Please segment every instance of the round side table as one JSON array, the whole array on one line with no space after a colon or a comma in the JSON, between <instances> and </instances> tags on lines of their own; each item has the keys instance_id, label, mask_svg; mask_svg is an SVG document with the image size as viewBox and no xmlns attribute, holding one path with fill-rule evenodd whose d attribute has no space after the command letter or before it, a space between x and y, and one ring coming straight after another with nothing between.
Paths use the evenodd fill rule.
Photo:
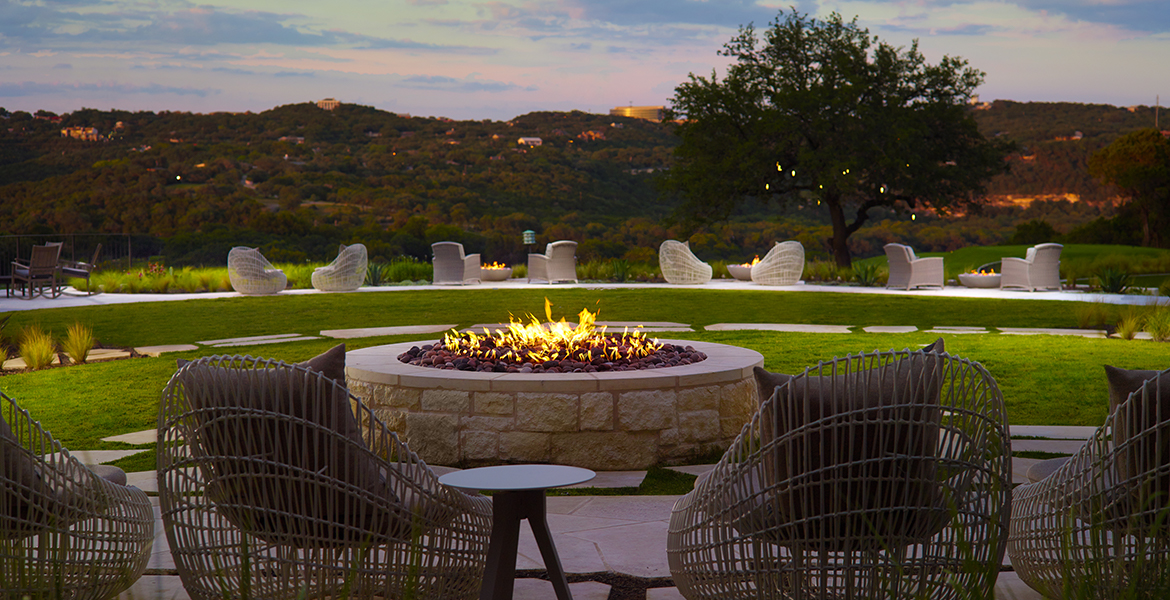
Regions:
<instances>
[{"instance_id":1,"label":"round side table","mask_svg":"<svg viewBox=\"0 0 1170 600\"><path fill-rule=\"evenodd\" d=\"M488 558L479 600L511 600L513 593L520 521L527 519L535 537L558 600L571 600L567 582L548 527L545 490L589 481L595 477L595 471L568 465L505 465L476 468L448 473L439 478L440 483L460 489L493 491L493 526L489 543Z\"/></svg>"}]
</instances>

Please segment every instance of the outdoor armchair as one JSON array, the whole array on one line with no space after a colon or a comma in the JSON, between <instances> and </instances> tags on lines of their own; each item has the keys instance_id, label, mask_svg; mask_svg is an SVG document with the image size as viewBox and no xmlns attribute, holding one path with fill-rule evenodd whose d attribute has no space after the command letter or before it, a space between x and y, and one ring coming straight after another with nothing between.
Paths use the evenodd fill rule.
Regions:
<instances>
[{"instance_id":1,"label":"outdoor armchair","mask_svg":"<svg viewBox=\"0 0 1170 600\"><path fill-rule=\"evenodd\" d=\"M761 261L751 267L751 278L753 282L765 285L787 286L797 284L803 272L804 264L804 248L800 242L791 240L783 242L777 242Z\"/></svg>"},{"instance_id":2,"label":"outdoor armchair","mask_svg":"<svg viewBox=\"0 0 1170 600\"><path fill-rule=\"evenodd\" d=\"M276 293L286 288L287 279L284 273L275 267L262 255L258 249L243 247L233 247L229 253L228 258L228 273L230 282L234 290L244 295L260 295Z\"/></svg>"},{"instance_id":3,"label":"outdoor armchair","mask_svg":"<svg viewBox=\"0 0 1170 600\"><path fill-rule=\"evenodd\" d=\"M61 243L53 243L40 246L32 246L30 259L26 261L18 258L12 262L12 286L17 286L24 298L30 300L39 295L55 298L60 295L62 284L58 264L61 247Z\"/></svg>"},{"instance_id":4,"label":"outdoor armchair","mask_svg":"<svg viewBox=\"0 0 1170 600\"><path fill-rule=\"evenodd\" d=\"M1013 257L1003 257L1001 264L1001 289L1017 288L1029 291L1044 290L1060 290L1059 259L1063 246L1055 243L1045 243L1029 248L1024 259Z\"/></svg>"},{"instance_id":5,"label":"outdoor armchair","mask_svg":"<svg viewBox=\"0 0 1170 600\"><path fill-rule=\"evenodd\" d=\"M88 467L80 463L9 397L0 392L0 590L5 598L36 598L109 599L131 586L145 571L153 547L155 517L150 501L143 491L125 485L125 474L115 467Z\"/></svg>"},{"instance_id":6,"label":"outdoor armchair","mask_svg":"<svg viewBox=\"0 0 1170 600\"><path fill-rule=\"evenodd\" d=\"M401 442L371 410L344 386L344 346L300 365L242 356L213 356L182 364L163 391L159 420L158 469L161 512L174 563L189 597L198 600L249 597L275 600L307 598L368 598L472 599L477 596L483 575L492 520L490 499L442 486L434 472Z\"/></svg>"},{"instance_id":7,"label":"outdoor armchair","mask_svg":"<svg viewBox=\"0 0 1170 600\"><path fill-rule=\"evenodd\" d=\"M445 242L432 243L433 261L433 284L453 284L480 283L481 277L481 268L480 253L465 255L463 245L457 242Z\"/></svg>"},{"instance_id":8,"label":"outdoor armchair","mask_svg":"<svg viewBox=\"0 0 1170 600\"><path fill-rule=\"evenodd\" d=\"M91 283L91 276L95 268L101 253L102 246L99 242L96 247L93 257L89 263L69 260L59 260L60 271L63 277L69 277L81 279L85 279L87 295L91 295L93 291Z\"/></svg>"},{"instance_id":9,"label":"outdoor armchair","mask_svg":"<svg viewBox=\"0 0 1170 600\"><path fill-rule=\"evenodd\" d=\"M352 291L358 289L365 282L368 260L366 247L359 243L348 246L341 244L338 257L327 266L316 268L311 275L311 281L314 288L321 291Z\"/></svg>"},{"instance_id":10,"label":"outdoor armchair","mask_svg":"<svg viewBox=\"0 0 1170 600\"><path fill-rule=\"evenodd\" d=\"M1001 395L993 378L977 363L943 353L918 351L864 353L823 362L794 377L756 370L762 405L712 471L674 505L668 531L668 563L679 592L690 600L826 598L990 598L1004 550L1010 506L1010 454L1007 422Z\"/></svg>"},{"instance_id":11,"label":"outdoor armchair","mask_svg":"<svg viewBox=\"0 0 1170 600\"><path fill-rule=\"evenodd\" d=\"M542 254L529 253L528 258L528 281L541 280L551 283L560 282L577 282L575 251L577 247L577 242L563 240L550 243L546 246L546 252Z\"/></svg>"},{"instance_id":12,"label":"outdoor armchair","mask_svg":"<svg viewBox=\"0 0 1170 600\"><path fill-rule=\"evenodd\" d=\"M944 287L945 272L942 257L918 258L911 247L895 243L891 243L884 246L889 265L889 275L886 288L902 288L906 290L919 287Z\"/></svg>"},{"instance_id":13,"label":"outdoor armchair","mask_svg":"<svg viewBox=\"0 0 1170 600\"><path fill-rule=\"evenodd\" d=\"M1015 488L1008 553L1019 578L1048 598L1170 598L1170 394L1170 371L1128 371L1106 367L1110 383L1111 415L1077 453L1044 480Z\"/></svg>"},{"instance_id":14,"label":"outdoor armchair","mask_svg":"<svg viewBox=\"0 0 1170 600\"><path fill-rule=\"evenodd\" d=\"M689 242L680 242L673 240L666 240L660 245L659 252L660 268L664 279L670 284L700 284L707 283L712 277L713 271L710 265L698 259L689 248Z\"/></svg>"}]
</instances>

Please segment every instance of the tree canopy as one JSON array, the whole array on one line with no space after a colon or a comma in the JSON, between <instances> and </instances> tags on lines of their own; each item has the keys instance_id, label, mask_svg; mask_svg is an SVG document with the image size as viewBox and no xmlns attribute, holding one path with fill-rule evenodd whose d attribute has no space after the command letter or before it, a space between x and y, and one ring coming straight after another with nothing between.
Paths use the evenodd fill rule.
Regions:
<instances>
[{"instance_id":1,"label":"tree canopy","mask_svg":"<svg viewBox=\"0 0 1170 600\"><path fill-rule=\"evenodd\" d=\"M1120 137L1108 146L1092 155L1089 161L1089 172L1101 180L1118 188L1138 214L1142 229L1142 246L1161 246L1161 231L1170 224L1170 142L1157 129L1149 128L1130 132Z\"/></svg>"},{"instance_id":2,"label":"tree canopy","mask_svg":"<svg viewBox=\"0 0 1170 600\"><path fill-rule=\"evenodd\" d=\"M678 193L684 201L674 215L692 226L724 220L739 206L748 201L774 202L786 208L826 210L832 225L831 248L838 266L851 265L848 238L869 220L871 210L883 206L905 211L927 206L940 213L980 202L988 178L1007 169L1004 157L1012 149L1009 143L984 138L967 105L984 75L959 58L945 57L936 65L928 65L915 43L908 49L895 48L834 12L825 21L783 9L761 40L751 24L725 45L720 54L735 59L721 80L714 71L709 78L694 75L677 87L668 112L680 121L674 165L664 181L665 189Z\"/></svg>"}]
</instances>

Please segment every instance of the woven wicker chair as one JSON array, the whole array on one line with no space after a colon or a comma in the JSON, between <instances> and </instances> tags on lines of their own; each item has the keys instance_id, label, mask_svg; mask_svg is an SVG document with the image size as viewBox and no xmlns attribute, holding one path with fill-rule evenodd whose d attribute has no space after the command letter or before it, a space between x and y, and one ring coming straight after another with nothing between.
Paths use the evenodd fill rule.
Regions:
<instances>
[{"instance_id":1,"label":"woven wicker chair","mask_svg":"<svg viewBox=\"0 0 1170 600\"><path fill-rule=\"evenodd\" d=\"M886 288L902 288L906 290L919 287L944 287L945 274L943 257L918 258L911 247L901 244L891 243L884 246L889 265L889 275Z\"/></svg>"},{"instance_id":2,"label":"woven wicker chair","mask_svg":"<svg viewBox=\"0 0 1170 600\"><path fill-rule=\"evenodd\" d=\"M315 269L311 276L312 285L317 290L330 292L339 291L355 291L365 282L368 260L366 247L359 243L347 246L341 244L338 257L329 265Z\"/></svg>"},{"instance_id":3,"label":"woven wicker chair","mask_svg":"<svg viewBox=\"0 0 1170 600\"><path fill-rule=\"evenodd\" d=\"M258 295L273 294L285 289L287 282L285 274L280 270L275 268L257 249L244 247L233 247L229 253L228 258L228 271L230 283L235 291L247 295Z\"/></svg>"},{"instance_id":4,"label":"woven wicker chair","mask_svg":"<svg viewBox=\"0 0 1170 600\"><path fill-rule=\"evenodd\" d=\"M1001 289L1020 288L1028 291L1047 290L1060 290L1059 259L1063 246L1055 243L1046 243L1029 248L1024 259L1013 257L1004 257L1001 262Z\"/></svg>"},{"instance_id":5,"label":"woven wicker chair","mask_svg":"<svg viewBox=\"0 0 1170 600\"><path fill-rule=\"evenodd\" d=\"M528 254L528 281L541 280L551 283L560 282L577 282L575 251L577 247L577 242L564 240L548 243L545 254Z\"/></svg>"},{"instance_id":6,"label":"woven wicker chair","mask_svg":"<svg viewBox=\"0 0 1170 600\"><path fill-rule=\"evenodd\" d=\"M462 244L455 242L439 242L432 244L433 260L433 284L452 284L481 283L481 264L480 253L465 255Z\"/></svg>"},{"instance_id":7,"label":"woven wicker chair","mask_svg":"<svg viewBox=\"0 0 1170 600\"><path fill-rule=\"evenodd\" d=\"M1170 369L1156 374L1127 396L1079 451L1045 480L1015 488L1008 552L1016 572L1023 581L1048 598L1170 598Z\"/></svg>"},{"instance_id":8,"label":"woven wicker chair","mask_svg":"<svg viewBox=\"0 0 1170 600\"><path fill-rule=\"evenodd\" d=\"M938 352L888 352L855 355L820 363L776 387L712 471L674 505L668 532L668 562L679 592L690 600L829 598L990 598L1002 558L1010 506L1010 447L1002 397L994 380L980 364Z\"/></svg>"},{"instance_id":9,"label":"woven wicker chair","mask_svg":"<svg viewBox=\"0 0 1170 600\"><path fill-rule=\"evenodd\" d=\"M659 252L660 268L664 279L670 284L703 284L711 280L713 271L710 265L698 259L689 248L689 243L672 240L666 240L660 245Z\"/></svg>"},{"instance_id":10,"label":"woven wicker chair","mask_svg":"<svg viewBox=\"0 0 1170 600\"><path fill-rule=\"evenodd\" d=\"M804 248L799 241L789 241L776 243L763 259L751 267L751 278L753 282L765 285L787 286L797 284L800 280L804 266Z\"/></svg>"},{"instance_id":11,"label":"woven wicker chair","mask_svg":"<svg viewBox=\"0 0 1170 600\"><path fill-rule=\"evenodd\" d=\"M125 474L113 467L87 467L74 458L11 399L0 392L0 590L5 598L44 598L105 599L124 591L145 572L150 556L154 537L154 513L148 497L139 489L125 486Z\"/></svg>"},{"instance_id":12,"label":"woven wicker chair","mask_svg":"<svg viewBox=\"0 0 1170 600\"><path fill-rule=\"evenodd\" d=\"M37 295L55 298L60 295L64 279L60 275L58 264L61 247L61 243L54 243L41 246L33 246L30 259L26 261L19 258L12 262L12 287L18 287L25 300L31 300Z\"/></svg>"},{"instance_id":13,"label":"woven wicker chair","mask_svg":"<svg viewBox=\"0 0 1170 600\"><path fill-rule=\"evenodd\" d=\"M159 425L159 484L163 521L175 564L189 597L198 600L247 597L274 599L315 598L384 598L475 599L483 576L492 521L490 500L442 486L433 471L405 446L357 397L324 373L309 367L253 358L215 356L182 365L163 391Z\"/></svg>"}]
</instances>

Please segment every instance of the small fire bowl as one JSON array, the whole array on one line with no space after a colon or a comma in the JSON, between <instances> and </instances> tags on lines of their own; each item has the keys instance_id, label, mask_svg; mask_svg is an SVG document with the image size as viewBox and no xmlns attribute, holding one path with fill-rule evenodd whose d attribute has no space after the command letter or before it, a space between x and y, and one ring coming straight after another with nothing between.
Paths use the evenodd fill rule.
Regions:
<instances>
[{"instance_id":1,"label":"small fire bowl","mask_svg":"<svg viewBox=\"0 0 1170 600\"><path fill-rule=\"evenodd\" d=\"M507 280L511 277L512 268L509 267L501 269L491 269L481 268L481 279L485 281L490 281L495 282Z\"/></svg>"},{"instance_id":2,"label":"small fire bowl","mask_svg":"<svg viewBox=\"0 0 1170 600\"><path fill-rule=\"evenodd\" d=\"M751 267L738 264L728 264L727 268L729 272L736 280L747 281L751 281Z\"/></svg>"},{"instance_id":3,"label":"small fire bowl","mask_svg":"<svg viewBox=\"0 0 1170 600\"><path fill-rule=\"evenodd\" d=\"M991 274L961 273L958 277L960 283L964 286L970 288L996 288L1000 287L1001 279L1001 274Z\"/></svg>"}]
</instances>

